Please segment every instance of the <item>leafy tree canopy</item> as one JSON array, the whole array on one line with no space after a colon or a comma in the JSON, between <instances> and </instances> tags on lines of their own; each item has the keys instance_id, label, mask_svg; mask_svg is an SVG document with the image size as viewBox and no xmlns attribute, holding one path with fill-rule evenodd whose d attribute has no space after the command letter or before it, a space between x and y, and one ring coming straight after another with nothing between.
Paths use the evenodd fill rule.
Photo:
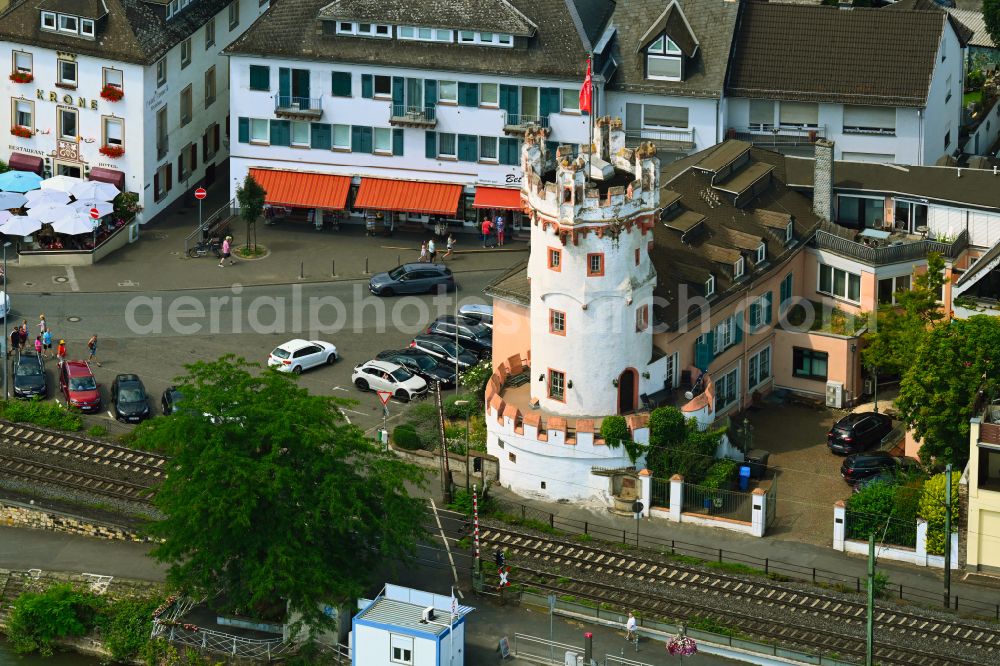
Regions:
<instances>
[{"instance_id":1,"label":"leafy tree canopy","mask_svg":"<svg viewBox=\"0 0 1000 666\"><path fill-rule=\"evenodd\" d=\"M938 464L953 463L956 469L962 469L968 459L969 418L973 416L980 390L987 395L996 395L1000 385L998 373L1000 362L1000 321L993 316L977 315L965 320L957 320L935 326L928 332L916 351L914 361L902 378L896 404L905 423L914 430L917 438L923 439L920 455L925 462L936 460Z\"/></svg>"},{"instance_id":2,"label":"leafy tree canopy","mask_svg":"<svg viewBox=\"0 0 1000 666\"><path fill-rule=\"evenodd\" d=\"M321 605L356 598L369 582L367 576L382 561L411 557L422 531L423 503L407 494L406 484L423 484L421 471L382 451L356 427L344 422L334 398L310 395L288 375L265 371L239 357L227 356L215 362L200 362L187 366L188 374L180 379L181 410L174 415L149 421L136 435L136 446L163 451L171 456L169 471L154 500L166 518L151 525L150 533L165 540L152 551L156 558L169 564L168 578L191 594L213 596L221 592L231 609L252 610L283 599L307 621L326 623Z\"/></svg>"},{"instance_id":3,"label":"leafy tree canopy","mask_svg":"<svg viewBox=\"0 0 1000 666\"><path fill-rule=\"evenodd\" d=\"M237 188L236 196L240 209L240 215L243 220L249 224L254 223L262 215L265 202L266 192L260 184L248 173L241 186Z\"/></svg>"},{"instance_id":4,"label":"leafy tree canopy","mask_svg":"<svg viewBox=\"0 0 1000 666\"><path fill-rule=\"evenodd\" d=\"M988 33L996 45L1000 45L1000 0L983 0L982 11L985 25Z\"/></svg>"},{"instance_id":5,"label":"leafy tree canopy","mask_svg":"<svg viewBox=\"0 0 1000 666\"><path fill-rule=\"evenodd\" d=\"M675 474L681 474L687 482L697 484L703 480L714 461L714 455L725 429L700 431L695 419L686 419L681 411L675 407L662 407L653 410L650 414L649 424L650 430L650 444L647 456L647 466L655 477L668 478Z\"/></svg>"}]
</instances>

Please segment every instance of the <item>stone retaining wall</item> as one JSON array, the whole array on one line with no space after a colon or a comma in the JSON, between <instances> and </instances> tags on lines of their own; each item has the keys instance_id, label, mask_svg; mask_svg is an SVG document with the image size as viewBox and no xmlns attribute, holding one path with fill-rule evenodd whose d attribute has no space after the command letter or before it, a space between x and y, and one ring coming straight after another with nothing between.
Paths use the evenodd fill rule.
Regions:
<instances>
[{"instance_id":1,"label":"stone retaining wall","mask_svg":"<svg viewBox=\"0 0 1000 666\"><path fill-rule=\"evenodd\" d=\"M43 510L7 500L0 500L0 524L12 527L23 527L68 533L112 540L143 542L145 538L129 529L105 523L101 523L51 510Z\"/></svg>"},{"instance_id":2,"label":"stone retaining wall","mask_svg":"<svg viewBox=\"0 0 1000 666\"><path fill-rule=\"evenodd\" d=\"M407 450L391 445L391 449L399 458L423 468L437 470L441 467L441 458L440 453L423 450ZM474 465L475 458L482 458L482 472L472 472L472 482L482 478L485 473L485 481L496 481L498 477L498 461L496 457L480 451L470 451L469 456L470 465ZM454 453L449 453L449 468L454 475L466 476L466 456Z\"/></svg>"}]
</instances>

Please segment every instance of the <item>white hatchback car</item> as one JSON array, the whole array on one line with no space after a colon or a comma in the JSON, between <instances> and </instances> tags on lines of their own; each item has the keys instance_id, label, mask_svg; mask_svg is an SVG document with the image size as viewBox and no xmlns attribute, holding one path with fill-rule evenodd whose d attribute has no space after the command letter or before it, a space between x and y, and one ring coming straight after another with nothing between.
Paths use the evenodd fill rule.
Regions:
<instances>
[{"instance_id":1,"label":"white hatchback car","mask_svg":"<svg viewBox=\"0 0 1000 666\"><path fill-rule=\"evenodd\" d=\"M291 372L298 374L305 370L324 364L332 364L338 360L336 347L329 343L321 341L311 341L300 339L293 339L275 348L270 354L267 362L268 366L282 372Z\"/></svg>"},{"instance_id":2,"label":"white hatchback car","mask_svg":"<svg viewBox=\"0 0 1000 666\"><path fill-rule=\"evenodd\" d=\"M386 391L391 392L396 399L405 402L422 395L426 392L428 387L427 382L396 363L378 360L372 360L355 367L352 376L352 381L359 390Z\"/></svg>"}]
</instances>

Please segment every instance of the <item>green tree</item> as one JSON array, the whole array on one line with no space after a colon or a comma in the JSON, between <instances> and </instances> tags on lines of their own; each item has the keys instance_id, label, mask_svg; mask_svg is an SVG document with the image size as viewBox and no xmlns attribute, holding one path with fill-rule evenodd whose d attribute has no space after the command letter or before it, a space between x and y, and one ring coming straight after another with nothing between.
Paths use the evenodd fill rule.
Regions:
<instances>
[{"instance_id":1,"label":"green tree","mask_svg":"<svg viewBox=\"0 0 1000 666\"><path fill-rule=\"evenodd\" d=\"M247 233L246 247L249 252L251 246L251 238L254 238L253 246L256 247L255 236L252 232L257 221L263 213L266 195L264 188L248 173L241 186L237 188L236 197L240 210L240 217L246 223Z\"/></svg>"},{"instance_id":2,"label":"green tree","mask_svg":"<svg viewBox=\"0 0 1000 666\"><path fill-rule=\"evenodd\" d=\"M925 482L919 503L919 515L927 521L927 551L932 554L943 555L945 551L945 519L947 511L945 503L947 474L943 473L934 476ZM952 472L951 497L951 525L952 531L956 531L958 526L959 510L959 483L961 472Z\"/></svg>"},{"instance_id":3,"label":"green tree","mask_svg":"<svg viewBox=\"0 0 1000 666\"><path fill-rule=\"evenodd\" d=\"M1000 0L983 0L982 9L983 17L986 29L994 44L1000 46Z\"/></svg>"},{"instance_id":4,"label":"green tree","mask_svg":"<svg viewBox=\"0 0 1000 666\"><path fill-rule=\"evenodd\" d=\"M938 464L953 463L956 469L962 469L968 459L969 443L969 418L973 416L981 390L987 395L995 395L1000 387L998 368L1000 348L1000 322L993 316L977 315L965 320L956 320L932 327L919 345L913 362L902 378L896 403L903 420L923 442L920 452L921 459L929 464L934 460Z\"/></svg>"},{"instance_id":5,"label":"green tree","mask_svg":"<svg viewBox=\"0 0 1000 666\"><path fill-rule=\"evenodd\" d=\"M0 159L0 173L4 173L11 170L8 164Z\"/></svg>"},{"instance_id":6,"label":"green tree","mask_svg":"<svg viewBox=\"0 0 1000 666\"><path fill-rule=\"evenodd\" d=\"M919 345L934 324L940 321L944 315L937 301L937 295L943 284L944 261L938 253L931 253L928 257L927 272L915 277L912 290L896 292L896 305L884 305L876 312L874 329L865 335L867 346L862 352L862 359L865 366L878 369L884 373L901 375L913 365Z\"/></svg>"},{"instance_id":7,"label":"green tree","mask_svg":"<svg viewBox=\"0 0 1000 666\"><path fill-rule=\"evenodd\" d=\"M16 652L27 653L38 651L44 655L52 655L54 641L62 638L85 635L93 627L97 612L103 600L64 583L55 585L42 592L24 592L17 598L7 623L6 632Z\"/></svg>"},{"instance_id":8,"label":"green tree","mask_svg":"<svg viewBox=\"0 0 1000 666\"><path fill-rule=\"evenodd\" d=\"M674 474L681 474L687 482L697 484L703 480L713 463L716 449L725 431L724 429L700 431L697 422L693 419L686 419L677 407L661 407L652 411L649 419L650 435L650 443L647 459L647 466L655 477L668 478Z\"/></svg>"},{"instance_id":9,"label":"green tree","mask_svg":"<svg viewBox=\"0 0 1000 666\"><path fill-rule=\"evenodd\" d=\"M601 426L601 436L610 448L624 447L633 465L646 450L646 446L633 440L625 417L620 415L614 415L603 418Z\"/></svg>"},{"instance_id":10,"label":"green tree","mask_svg":"<svg viewBox=\"0 0 1000 666\"><path fill-rule=\"evenodd\" d=\"M275 601L287 601L292 611L301 612L307 622L327 623L322 604L352 600L364 591L370 573L383 561L406 561L414 552L425 514L422 501L407 495L406 485L423 485L421 471L384 451L355 426L345 423L334 398L310 395L287 374L265 371L241 358L227 356L215 362L200 362L187 366L188 374L178 380L184 408L170 417L152 420L136 437L139 447L163 451L171 456L170 465L154 501L166 518L150 525L151 535L164 539L151 554L168 565L169 581L194 595L220 596L226 608L251 612Z\"/></svg>"}]
</instances>

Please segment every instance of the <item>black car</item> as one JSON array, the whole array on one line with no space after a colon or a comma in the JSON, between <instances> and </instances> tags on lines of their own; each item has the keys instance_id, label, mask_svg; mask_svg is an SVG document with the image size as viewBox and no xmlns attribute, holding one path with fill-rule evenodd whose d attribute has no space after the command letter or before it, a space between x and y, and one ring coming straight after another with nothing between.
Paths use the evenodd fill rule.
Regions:
<instances>
[{"instance_id":1,"label":"black car","mask_svg":"<svg viewBox=\"0 0 1000 666\"><path fill-rule=\"evenodd\" d=\"M111 399L114 406L114 417L120 421L127 422L138 422L150 416L150 411L147 394L143 384L137 375L131 374L118 374L113 382L111 389Z\"/></svg>"},{"instance_id":2,"label":"black car","mask_svg":"<svg viewBox=\"0 0 1000 666\"><path fill-rule=\"evenodd\" d=\"M179 390L173 386L169 386L163 393L161 397L161 406L163 415L168 415L176 413L179 409L178 403L182 401L183 397Z\"/></svg>"},{"instance_id":3,"label":"black car","mask_svg":"<svg viewBox=\"0 0 1000 666\"><path fill-rule=\"evenodd\" d=\"M440 292L449 292L455 289L454 277L451 270L442 264L421 262L401 265L387 272L377 274L372 276L369 283L371 293L378 296L391 296L395 294L406 294Z\"/></svg>"},{"instance_id":4,"label":"black car","mask_svg":"<svg viewBox=\"0 0 1000 666\"><path fill-rule=\"evenodd\" d=\"M439 359L444 363L454 366L456 362L456 352L459 369L463 370L478 363L479 359L477 354L467 350L460 344L456 345L454 339L439 335L430 335L424 334L416 336L409 346L427 353Z\"/></svg>"},{"instance_id":5,"label":"black car","mask_svg":"<svg viewBox=\"0 0 1000 666\"><path fill-rule=\"evenodd\" d=\"M36 353L26 351L20 355L14 365L13 393L15 397L25 399L37 397L43 398L47 397L47 385L43 358Z\"/></svg>"},{"instance_id":6,"label":"black car","mask_svg":"<svg viewBox=\"0 0 1000 666\"><path fill-rule=\"evenodd\" d=\"M883 414L873 413L851 413L839 420L829 431L827 444L831 451L838 454L849 454L863 451L879 445L885 436L891 432L893 427L891 418Z\"/></svg>"},{"instance_id":7,"label":"black car","mask_svg":"<svg viewBox=\"0 0 1000 666\"><path fill-rule=\"evenodd\" d=\"M492 331L489 327L462 316L445 315L440 317L430 324L425 333L440 335L453 340L457 337L460 345L468 350L477 354L480 359L490 358L492 354Z\"/></svg>"},{"instance_id":8,"label":"black car","mask_svg":"<svg viewBox=\"0 0 1000 666\"><path fill-rule=\"evenodd\" d=\"M446 386L454 384L456 374L454 364L448 365L426 352L413 348L408 348L401 350L389 350L381 352L377 355L377 359L389 361L397 364L426 380L428 383L439 382Z\"/></svg>"},{"instance_id":9,"label":"black car","mask_svg":"<svg viewBox=\"0 0 1000 666\"><path fill-rule=\"evenodd\" d=\"M912 464L909 459L893 456L885 451L873 451L875 452L860 453L848 455L841 466L841 474L845 481L851 484L876 475L884 471L894 471L908 467Z\"/></svg>"}]
</instances>

